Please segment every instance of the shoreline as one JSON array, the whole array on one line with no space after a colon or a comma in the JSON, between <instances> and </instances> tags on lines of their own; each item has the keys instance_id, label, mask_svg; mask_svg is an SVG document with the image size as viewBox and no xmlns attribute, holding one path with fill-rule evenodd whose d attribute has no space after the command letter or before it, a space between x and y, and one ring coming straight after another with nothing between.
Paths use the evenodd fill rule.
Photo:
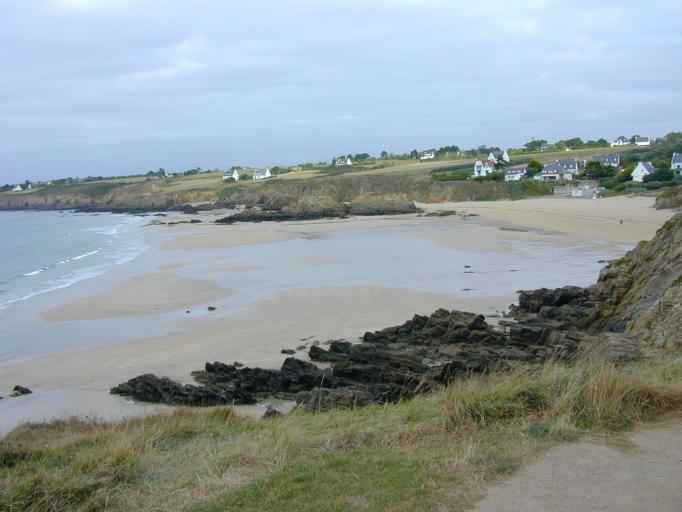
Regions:
<instances>
[{"instance_id":1,"label":"shoreline","mask_svg":"<svg viewBox=\"0 0 682 512\"><path fill-rule=\"evenodd\" d=\"M56 327L91 330L101 317L133 326L132 319L158 326L161 331L155 335L130 336L95 347L40 354L15 364L3 365L0 387L2 397L17 383L38 391L25 397L0 400L0 436L21 421L35 421L72 414L113 418L150 412L149 407L107 394L110 387L142 373L155 373L191 383L190 371L201 369L205 361L241 362L249 366L278 367L284 358L281 349L294 349L305 340L353 339L369 331L404 322L416 313L428 314L439 307L496 315L517 300L513 289L494 294L495 280L517 278L515 273L498 272L488 275L483 270L472 276L461 274L454 283L471 278L488 282L484 297L453 288L446 293L393 286L361 286L348 282L341 286L298 286L292 281L270 284L263 290L252 283L254 276L269 276L260 261L241 261L239 255L254 254L298 244L310 244L312 253L300 253L296 264L312 273L328 268L335 254L317 254L313 248L323 247L340 237L374 237L411 232L432 254L434 250L484 256L493 262L503 260L515 248L529 247L529 258L537 247L560 254L620 254L643 238L648 240L674 211L652 209L653 197L615 198L596 201L549 198L509 201L454 203L420 206L428 212L453 209L459 214L445 217L413 215L231 225L227 226L203 223L148 226L144 228L157 235L159 261L149 255L146 269L99 291L74 297L39 312ZM258 291L250 302L240 302L239 293L251 285ZM165 303L163 286L177 293ZM571 278L566 269L557 271L563 282ZM215 303L216 311L206 311L206 305ZM224 285L225 275L235 286ZM87 307L94 299L96 308Z\"/></svg>"}]
</instances>

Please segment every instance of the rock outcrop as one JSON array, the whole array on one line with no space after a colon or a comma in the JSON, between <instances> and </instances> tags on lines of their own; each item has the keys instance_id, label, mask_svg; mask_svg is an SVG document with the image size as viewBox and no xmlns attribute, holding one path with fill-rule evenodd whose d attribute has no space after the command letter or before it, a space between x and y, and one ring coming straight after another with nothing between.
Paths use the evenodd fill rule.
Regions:
<instances>
[{"instance_id":1,"label":"rock outcrop","mask_svg":"<svg viewBox=\"0 0 682 512\"><path fill-rule=\"evenodd\" d=\"M166 378L143 375L114 388L111 392L131 396L139 400L184 405L247 404L267 395L294 398L300 406L313 411L395 401L413 396L458 378L520 364L538 364L551 358L571 360L581 348L599 347L601 354L620 361L636 359L651 351L678 351L682 346L682 216L681 212L664 225L651 242L643 243L603 269L596 284L586 288L572 286L519 292L519 304L510 308L514 320L501 321L497 328L490 326L482 315L439 309L429 316L416 315L404 324L365 334L357 344L342 340L330 341L328 350L313 344L309 350L309 359L330 366L323 369L310 362L287 357L280 370L238 367L221 363L206 363L205 370L192 373L201 386L178 384Z\"/></svg>"}]
</instances>

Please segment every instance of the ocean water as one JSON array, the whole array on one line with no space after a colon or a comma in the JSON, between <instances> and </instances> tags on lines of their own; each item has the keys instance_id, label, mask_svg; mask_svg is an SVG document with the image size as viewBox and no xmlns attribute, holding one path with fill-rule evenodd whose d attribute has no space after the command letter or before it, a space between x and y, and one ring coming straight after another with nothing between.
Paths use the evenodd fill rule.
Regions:
<instances>
[{"instance_id":1,"label":"ocean water","mask_svg":"<svg viewBox=\"0 0 682 512\"><path fill-rule=\"evenodd\" d=\"M0 311L12 308L15 304L52 291L68 287L78 282L101 275L108 270L131 261L147 249L142 231L139 226L147 222L145 218L119 214L62 212L51 211L43 212L30 211L10 212L1 211L0 216L0 262Z\"/></svg>"}]
</instances>

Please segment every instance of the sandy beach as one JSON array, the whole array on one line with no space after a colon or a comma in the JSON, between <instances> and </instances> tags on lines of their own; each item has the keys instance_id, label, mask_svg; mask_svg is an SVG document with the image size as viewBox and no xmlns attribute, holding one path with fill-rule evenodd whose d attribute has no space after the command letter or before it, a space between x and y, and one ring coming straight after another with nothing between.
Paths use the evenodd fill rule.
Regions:
<instances>
[{"instance_id":1,"label":"sandy beach","mask_svg":"<svg viewBox=\"0 0 682 512\"><path fill-rule=\"evenodd\" d=\"M251 366L278 367L285 356L279 351L334 338L356 339L365 332L404 322L416 313L427 314L439 307L468 310L494 316L507 309L525 275L568 285L577 272L569 266L537 266L541 275L519 274L524 256L531 257L540 249L581 265L580 257L617 257L640 240L649 239L674 212L654 209L652 197L620 197L598 200L549 198L531 200L418 205L428 212L455 210L457 215L438 217L414 215L280 223L240 224L227 226L204 223L149 226L158 241L158 257L138 274L126 276L105 289L67 291L54 297L60 301L35 313L46 329L61 328L98 337L98 325L129 326L113 341L80 349L37 354L0 366L0 396L7 396L15 384L27 386L36 392L29 396L0 400L0 436L22 421L38 421L75 414L111 419L165 408L138 404L107 393L110 387L142 373L156 373L191 383L190 372L201 368L205 361L241 362ZM362 246L351 245L356 236L392 240L406 230L415 235L412 247L390 247L385 254L361 254ZM449 257L471 254L471 276L458 262L458 279L450 281L452 270L442 271ZM128 335L133 321L160 328L158 335ZM580 271L585 284L595 281L600 264L591 260ZM352 256L356 270L347 277L337 277L345 258ZM425 275L413 273L412 267L427 266ZM395 252L408 251L406 260L394 259ZM365 275L362 271L366 258L373 260ZM216 213L192 216L210 221ZM290 275L281 269L302 269L300 274ZM179 214L165 220L188 219ZM348 248L348 257L338 248ZM516 258L505 267L505 259ZM304 349L296 355L305 358Z\"/></svg>"}]
</instances>

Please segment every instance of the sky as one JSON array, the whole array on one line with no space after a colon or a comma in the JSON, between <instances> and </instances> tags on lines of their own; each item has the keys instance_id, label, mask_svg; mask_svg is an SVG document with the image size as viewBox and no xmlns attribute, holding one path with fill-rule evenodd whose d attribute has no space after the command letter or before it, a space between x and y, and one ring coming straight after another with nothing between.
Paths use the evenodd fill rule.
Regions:
<instances>
[{"instance_id":1,"label":"sky","mask_svg":"<svg viewBox=\"0 0 682 512\"><path fill-rule=\"evenodd\" d=\"M682 1L617 1L302 0L241 2L208 0L0 0L0 184L74 176L122 175L164 168L168 171L307 163L329 160L342 154L393 152L402 153L447 145L519 147L533 138L553 141L579 136L584 140L636 135L660 136L682 129Z\"/></svg>"}]
</instances>

